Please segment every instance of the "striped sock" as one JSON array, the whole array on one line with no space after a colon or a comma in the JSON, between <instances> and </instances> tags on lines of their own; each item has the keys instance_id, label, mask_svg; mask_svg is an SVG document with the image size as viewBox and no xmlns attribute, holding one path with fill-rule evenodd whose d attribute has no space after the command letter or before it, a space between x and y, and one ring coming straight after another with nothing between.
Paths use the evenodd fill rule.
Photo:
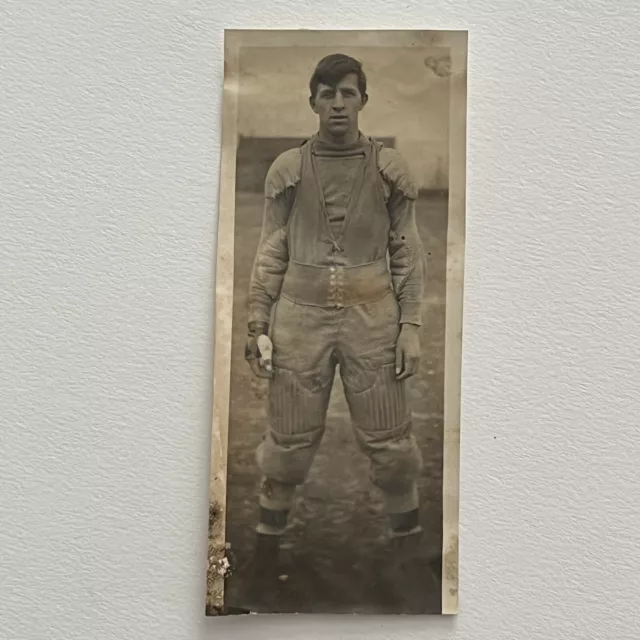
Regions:
<instances>
[{"instance_id":1,"label":"striped sock","mask_svg":"<svg viewBox=\"0 0 640 640\"><path fill-rule=\"evenodd\" d=\"M295 485L287 484L264 477L260 490L259 501L260 512L259 523L257 529L259 533L270 535L282 535L286 529L289 513L291 509L296 486Z\"/></svg>"}]
</instances>

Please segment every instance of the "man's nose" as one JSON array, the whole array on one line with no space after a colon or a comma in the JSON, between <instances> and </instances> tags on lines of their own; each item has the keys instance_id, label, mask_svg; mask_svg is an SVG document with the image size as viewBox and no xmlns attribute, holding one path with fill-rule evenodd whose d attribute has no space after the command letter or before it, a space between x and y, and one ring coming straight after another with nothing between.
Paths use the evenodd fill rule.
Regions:
<instances>
[{"instance_id":1,"label":"man's nose","mask_svg":"<svg viewBox=\"0 0 640 640\"><path fill-rule=\"evenodd\" d=\"M343 110L344 106L344 102L342 96L340 92L337 92L333 102L333 109L337 111Z\"/></svg>"}]
</instances>

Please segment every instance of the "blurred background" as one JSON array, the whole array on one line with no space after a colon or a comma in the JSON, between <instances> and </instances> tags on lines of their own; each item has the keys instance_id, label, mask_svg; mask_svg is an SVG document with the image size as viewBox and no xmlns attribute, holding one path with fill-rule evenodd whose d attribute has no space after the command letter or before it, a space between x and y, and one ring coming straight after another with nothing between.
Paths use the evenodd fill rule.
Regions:
<instances>
[{"instance_id":1,"label":"blurred background","mask_svg":"<svg viewBox=\"0 0 640 640\"><path fill-rule=\"evenodd\" d=\"M363 48L340 49L362 61L368 82L369 102L361 114L361 130L398 149L405 157L421 190L415 214L427 257L427 283L423 302L422 353L420 372L409 382L415 431L426 464L420 480L421 522L426 532L420 554L426 568L410 586L411 598L406 598L406 585L376 583L381 563L386 562L386 522L381 495L369 484L367 459L357 450L338 371L327 418L327 430L306 484L298 492L286 546L288 568L264 600L264 611L357 613L386 612L436 613L440 610L440 577L442 534L442 461L446 250L449 147L449 82L446 50ZM266 428L266 381L254 377L244 359L247 320L246 307L250 273L259 238L262 219L262 194L267 170L279 153L300 143L316 131L317 121L308 104L308 83L318 60L336 49L282 47L242 49L240 60L240 88L238 114L234 297L227 489L226 538L237 567L226 583L226 605L240 609L247 608L247 575L242 568L252 555L257 514L257 490L260 477L255 462L255 450Z\"/></svg>"},{"instance_id":2,"label":"blurred background","mask_svg":"<svg viewBox=\"0 0 640 640\"><path fill-rule=\"evenodd\" d=\"M435 49L381 48L344 48L339 51L362 61L368 84L369 103L361 113L361 129L363 133L383 139L399 150L406 158L421 189L445 191L448 183L449 145L449 81L447 75L447 50ZM332 49L283 47L279 48L243 48L240 56L241 92L238 111L238 144L237 187L241 190L261 190L264 175L275 154L292 146L313 133L316 127L315 115L308 104L310 78L317 63L323 56L337 52Z\"/></svg>"}]
</instances>

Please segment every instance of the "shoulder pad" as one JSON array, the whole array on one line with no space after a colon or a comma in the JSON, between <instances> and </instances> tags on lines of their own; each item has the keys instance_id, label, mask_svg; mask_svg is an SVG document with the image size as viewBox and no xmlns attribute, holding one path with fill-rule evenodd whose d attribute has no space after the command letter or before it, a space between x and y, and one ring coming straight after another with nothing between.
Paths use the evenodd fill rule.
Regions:
<instances>
[{"instance_id":1,"label":"shoulder pad","mask_svg":"<svg viewBox=\"0 0 640 640\"><path fill-rule=\"evenodd\" d=\"M404 158L397 150L387 147L383 147L379 150L378 159L379 169L383 177L390 185L394 189L398 190L403 193L405 197L414 200L418 198L418 190L416 181L409 168L408 164Z\"/></svg>"},{"instance_id":2,"label":"shoulder pad","mask_svg":"<svg viewBox=\"0 0 640 640\"><path fill-rule=\"evenodd\" d=\"M287 150L279 155L272 164L269 169L265 181L265 196L271 199L275 198L290 187L296 186L300 180L301 166L301 156L302 146Z\"/></svg>"}]
</instances>

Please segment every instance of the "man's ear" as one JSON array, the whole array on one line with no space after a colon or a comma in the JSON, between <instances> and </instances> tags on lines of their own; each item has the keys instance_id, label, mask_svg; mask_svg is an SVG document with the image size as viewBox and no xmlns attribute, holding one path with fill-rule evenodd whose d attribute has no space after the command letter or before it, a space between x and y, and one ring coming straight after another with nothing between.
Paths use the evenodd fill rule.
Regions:
<instances>
[{"instance_id":1,"label":"man's ear","mask_svg":"<svg viewBox=\"0 0 640 640\"><path fill-rule=\"evenodd\" d=\"M310 96L309 99L309 103L312 110L316 113L317 113L315 101L315 97L314 96Z\"/></svg>"},{"instance_id":2,"label":"man's ear","mask_svg":"<svg viewBox=\"0 0 640 640\"><path fill-rule=\"evenodd\" d=\"M368 101L368 94L366 93L365 92L362 96L361 104L360 106L360 110L362 110L364 108Z\"/></svg>"}]
</instances>

